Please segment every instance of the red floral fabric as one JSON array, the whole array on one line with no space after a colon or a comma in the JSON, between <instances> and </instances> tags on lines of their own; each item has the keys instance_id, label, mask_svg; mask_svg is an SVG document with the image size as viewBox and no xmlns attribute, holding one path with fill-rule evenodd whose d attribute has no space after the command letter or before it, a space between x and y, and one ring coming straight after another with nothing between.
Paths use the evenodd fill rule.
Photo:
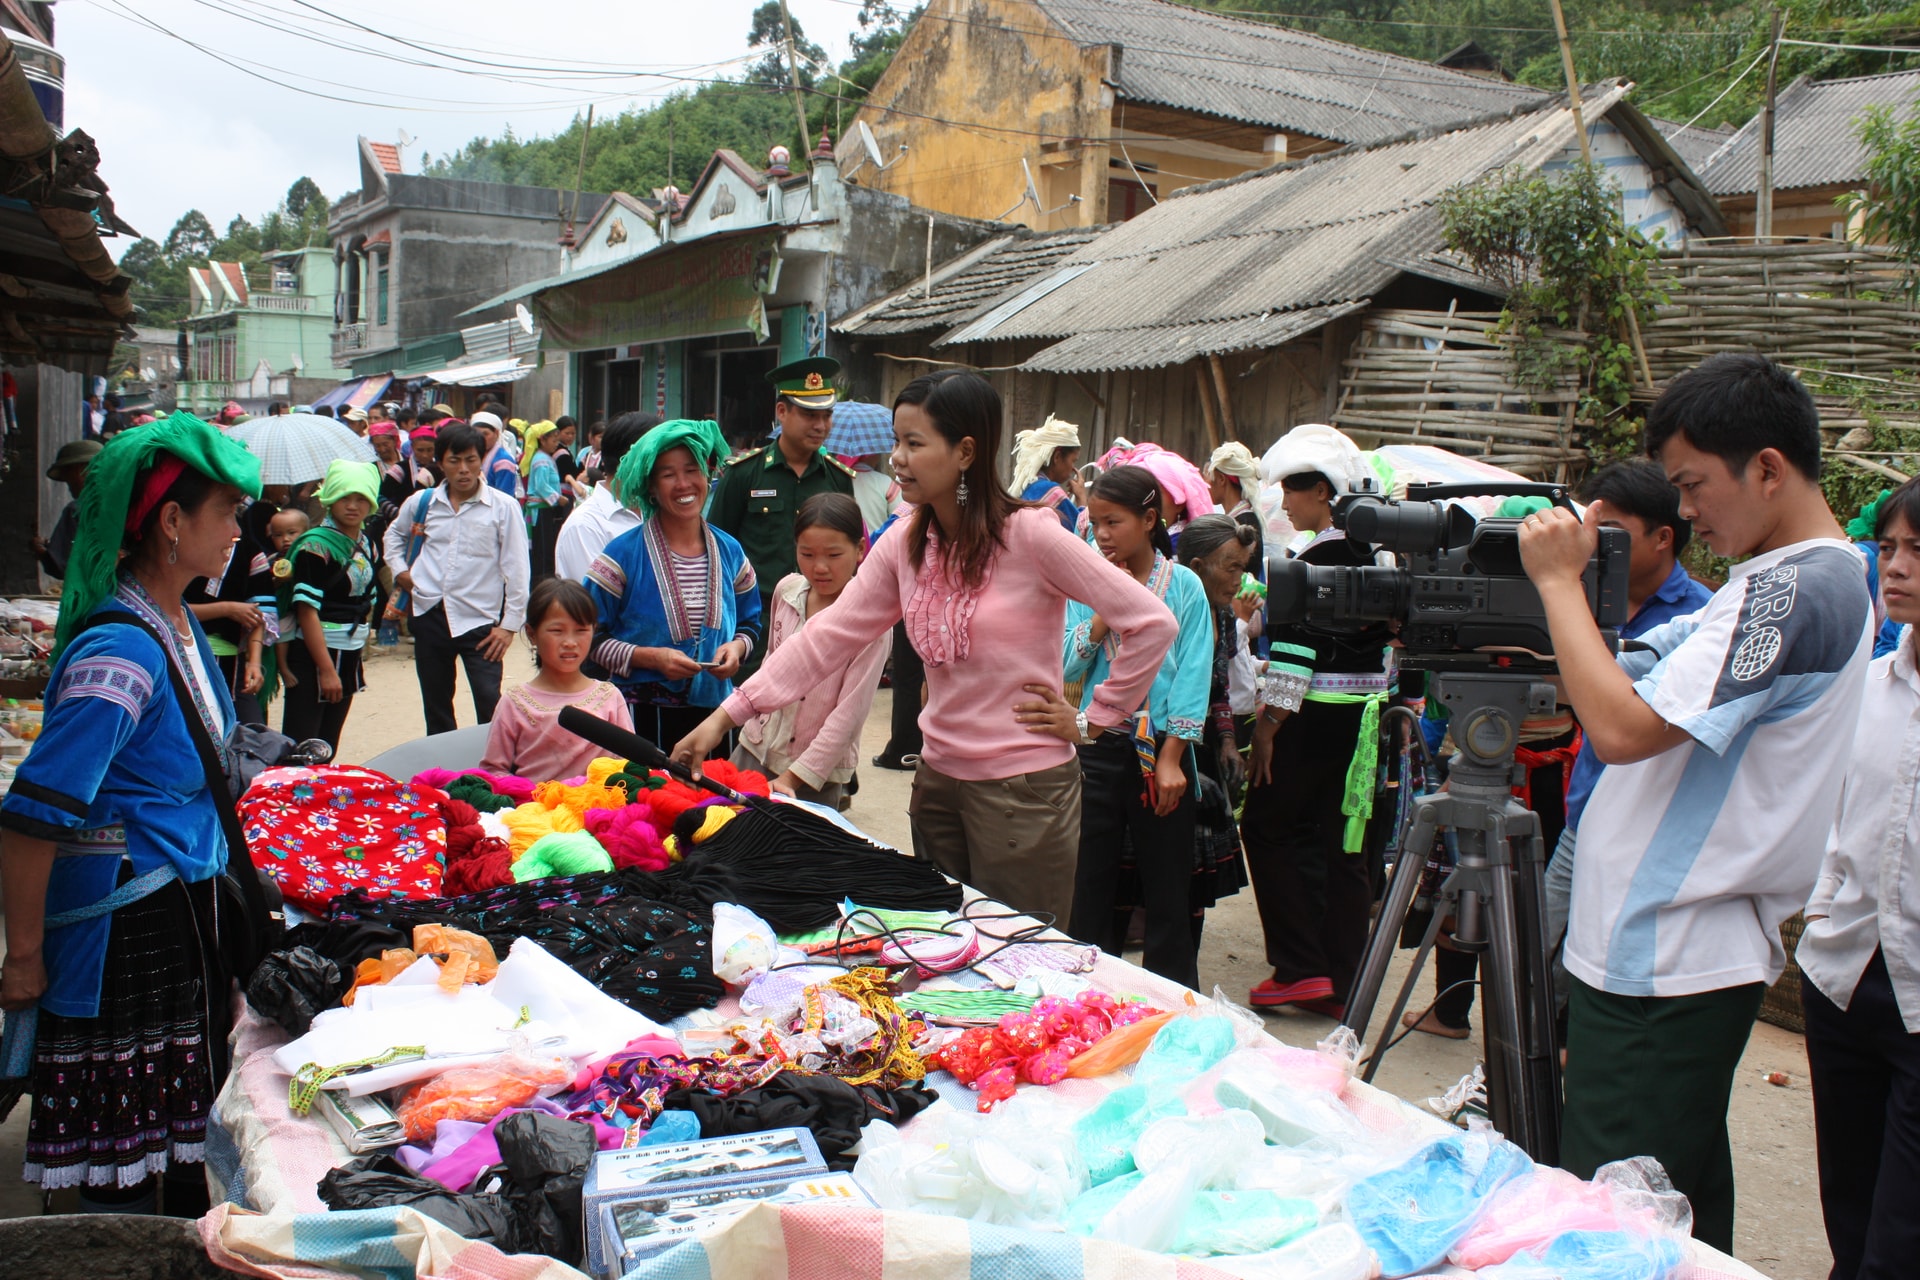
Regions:
<instances>
[{"instance_id":1,"label":"red floral fabric","mask_svg":"<svg viewBox=\"0 0 1920 1280\"><path fill-rule=\"evenodd\" d=\"M448 797L433 788L402 782L358 766L274 768L259 775L238 807L253 864L276 881L287 900L308 908L321 909L347 888L363 888L376 898L426 899L440 895L448 832L441 808Z\"/></svg>"}]
</instances>

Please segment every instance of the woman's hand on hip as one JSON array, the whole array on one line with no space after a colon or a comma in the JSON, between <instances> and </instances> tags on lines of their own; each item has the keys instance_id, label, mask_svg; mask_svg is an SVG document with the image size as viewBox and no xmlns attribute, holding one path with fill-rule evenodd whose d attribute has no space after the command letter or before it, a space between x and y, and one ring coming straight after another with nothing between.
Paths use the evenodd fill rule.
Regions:
<instances>
[{"instance_id":1,"label":"woman's hand on hip","mask_svg":"<svg viewBox=\"0 0 1920 1280\"><path fill-rule=\"evenodd\" d=\"M37 951L19 955L10 947L0 968L0 1010L17 1011L32 1007L46 990L48 985L43 955Z\"/></svg>"},{"instance_id":2,"label":"woman's hand on hip","mask_svg":"<svg viewBox=\"0 0 1920 1280\"><path fill-rule=\"evenodd\" d=\"M1070 744L1077 745L1081 742L1077 709L1065 699L1061 691L1044 684L1025 684L1024 691L1036 695L1037 700L1018 703L1013 708L1016 720L1031 733L1055 736Z\"/></svg>"},{"instance_id":3,"label":"woman's hand on hip","mask_svg":"<svg viewBox=\"0 0 1920 1280\"><path fill-rule=\"evenodd\" d=\"M632 666L643 667L656 671L670 680L686 679L700 673L702 669L697 661L679 650L666 647L644 647L635 651Z\"/></svg>"}]
</instances>

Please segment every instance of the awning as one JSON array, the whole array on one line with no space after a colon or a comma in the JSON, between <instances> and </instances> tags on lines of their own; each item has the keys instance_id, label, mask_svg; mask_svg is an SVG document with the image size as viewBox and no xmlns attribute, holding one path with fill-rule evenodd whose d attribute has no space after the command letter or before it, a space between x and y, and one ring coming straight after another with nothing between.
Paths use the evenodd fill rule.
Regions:
<instances>
[{"instance_id":1,"label":"awning","mask_svg":"<svg viewBox=\"0 0 1920 1280\"><path fill-rule=\"evenodd\" d=\"M364 409L379 399L391 384L392 378L387 374L380 374L346 382L313 402L313 408L317 409L324 406L347 409Z\"/></svg>"},{"instance_id":2,"label":"awning","mask_svg":"<svg viewBox=\"0 0 1920 1280\"><path fill-rule=\"evenodd\" d=\"M442 385L454 385L466 387L480 387L518 381L533 371L533 364L523 364L517 356L503 359L450 366L430 372L408 375L409 379L420 378Z\"/></svg>"}]
</instances>

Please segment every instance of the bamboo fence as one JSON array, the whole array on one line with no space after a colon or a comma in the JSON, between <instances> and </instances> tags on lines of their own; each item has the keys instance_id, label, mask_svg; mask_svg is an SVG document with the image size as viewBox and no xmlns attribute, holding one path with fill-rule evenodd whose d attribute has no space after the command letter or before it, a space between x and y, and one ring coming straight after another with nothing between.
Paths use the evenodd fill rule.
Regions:
<instances>
[{"instance_id":1,"label":"bamboo fence","mask_svg":"<svg viewBox=\"0 0 1920 1280\"><path fill-rule=\"evenodd\" d=\"M1760 352L1784 363L1849 374L1885 377L1913 374L1920 340L1920 313L1912 297L1913 269L1886 249L1840 241L1812 241L1782 244L1741 241L1692 241L1664 253L1652 279L1670 296L1642 331L1656 384L1661 384L1710 355L1725 352Z\"/></svg>"},{"instance_id":2,"label":"bamboo fence","mask_svg":"<svg viewBox=\"0 0 1920 1280\"><path fill-rule=\"evenodd\" d=\"M1575 413L1581 394L1573 373L1564 374L1546 389L1519 387L1510 346L1489 336L1499 314L1382 309L1368 315L1344 364L1334 423L1365 449L1388 444L1430 444L1532 477L1564 479L1585 466L1586 454L1574 441ZM1550 338L1575 344L1585 341L1580 334L1554 332Z\"/></svg>"}]
</instances>

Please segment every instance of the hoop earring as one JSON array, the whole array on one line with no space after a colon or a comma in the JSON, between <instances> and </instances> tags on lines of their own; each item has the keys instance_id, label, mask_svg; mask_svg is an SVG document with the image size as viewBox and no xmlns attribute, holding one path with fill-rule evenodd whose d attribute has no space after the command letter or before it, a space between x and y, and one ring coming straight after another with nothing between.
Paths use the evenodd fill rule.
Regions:
<instances>
[{"instance_id":1,"label":"hoop earring","mask_svg":"<svg viewBox=\"0 0 1920 1280\"><path fill-rule=\"evenodd\" d=\"M964 474L959 482L956 492L956 500L959 505L964 506L968 503L970 496L970 491Z\"/></svg>"},{"instance_id":2,"label":"hoop earring","mask_svg":"<svg viewBox=\"0 0 1920 1280\"><path fill-rule=\"evenodd\" d=\"M167 558L167 562L170 566L178 563L178 539L176 535L172 540L169 552Z\"/></svg>"}]
</instances>

